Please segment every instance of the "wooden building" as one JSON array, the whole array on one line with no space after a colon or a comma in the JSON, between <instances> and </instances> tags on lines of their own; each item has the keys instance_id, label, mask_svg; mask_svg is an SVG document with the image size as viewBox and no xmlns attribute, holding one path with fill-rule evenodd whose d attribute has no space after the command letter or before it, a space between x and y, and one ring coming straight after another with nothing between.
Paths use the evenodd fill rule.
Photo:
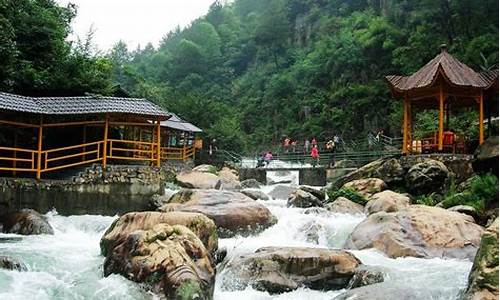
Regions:
<instances>
[{"instance_id":1,"label":"wooden building","mask_svg":"<svg viewBox=\"0 0 500 300\"><path fill-rule=\"evenodd\" d=\"M394 97L403 99L403 153L410 153L414 143L412 133L413 116L416 109L435 109L439 110L438 129L435 136L420 142L420 147L432 151L456 151L460 143L449 128L445 132L445 120L448 120L451 111L465 107L472 107L477 109L479 113L478 127L479 131L479 144L484 143L484 132L485 106L493 107L498 105L498 70L482 72L475 71L448 53L445 44L438 55L415 73L409 76L385 76Z\"/></svg>"},{"instance_id":2,"label":"wooden building","mask_svg":"<svg viewBox=\"0 0 500 300\"><path fill-rule=\"evenodd\" d=\"M104 168L109 161L144 163L159 166L161 162L161 122L170 118L171 114L158 106L144 99L94 96L72 97L27 97L0 92L0 175L15 175L21 172L40 179L45 173L91 163L102 163ZM137 136L146 129L153 137L149 142L141 141ZM143 155L136 155L139 151Z\"/></svg>"}]
</instances>

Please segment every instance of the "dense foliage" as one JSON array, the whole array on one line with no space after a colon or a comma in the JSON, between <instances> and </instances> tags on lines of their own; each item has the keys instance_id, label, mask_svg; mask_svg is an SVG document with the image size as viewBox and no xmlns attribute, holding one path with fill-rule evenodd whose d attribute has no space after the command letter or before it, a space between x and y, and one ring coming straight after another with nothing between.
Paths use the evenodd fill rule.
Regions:
<instances>
[{"instance_id":1,"label":"dense foliage","mask_svg":"<svg viewBox=\"0 0 500 300\"><path fill-rule=\"evenodd\" d=\"M0 91L11 92L27 95L49 95L53 96L64 95L82 95L87 92L106 94L112 92L111 65L108 59L93 52L90 41L90 35L87 40L72 44L66 40L71 28L70 24L76 13L75 6L61 7L52 0L0 0Z\"/></svg>"},{"instance_id":2,"label":"dense foliage","mask_svg":"<svg viewBox=\"0 0 500 300\"><path fill-rule=\"evenodd\" d=\"M195 20L187 28L174 30L166 35L157 49L151 45L131 51L121 41L105 56L94 51L89 38L85 41L72 44L66 40L76 11L73 6L60 7L51 0L0 0L0 90L33 95L81 95L87 93L111 94L115 83L132 96L146 97L205 129L208 138L217 138L217 147L232 150L260 150L288 135L294 139L317 137L321 141L337 133L346 140L362 137L369 131L385 130L386 134L400 136L401 105L391 97L382 77L388 74L408 74L416 70L437 54L439 44L447 43L450 52L476 69L492 69L498 64L498 2L493 0L475 1L465 0L236 0L225 3L215 1L207 15ZM431 121L432 114L424 117Z\"/></svg>"},{"instance_id":3,"label":"dense foliage","mask_svg":"<svg viewBox=\"0 0 500 300\"><path fill-rule=\"evenodd\" d=\"M262 148L278 141L285 135L298 139L315 136L323 140L337 133L348 139L382 129L388 134L400 135L401 104L393 100L383 80L383 75L412 73L438 53L440 44L447 43L450 52L476 69L489 69L498 64L498 1L440 0L387 0L383 1L359 0L237 0L229 4L214 3L207 15L195 21L186 29L169 32L156 50L151 45L129 52L123 43L117 44L110 55L114 65L114 77L124 89L136 95L151 98L185 118L205 128L210 137L216 137L223 147L237 150Z\"/></svg>"}]
</instances>

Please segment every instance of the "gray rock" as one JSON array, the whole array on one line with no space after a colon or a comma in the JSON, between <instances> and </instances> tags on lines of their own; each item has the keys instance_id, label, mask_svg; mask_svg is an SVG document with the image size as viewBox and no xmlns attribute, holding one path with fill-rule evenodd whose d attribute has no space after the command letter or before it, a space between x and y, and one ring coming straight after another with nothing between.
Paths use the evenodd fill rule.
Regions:
<instances>
[{"instance_id":1,"label":"gray rock","mask_svg":"<svg viewBox=\"0 0 500 300\"><path fill-rule=\"evenodd\" d=\"M498 174L499 170L498 168L499 162L499 136L492 136L484 141L484 143L477 148L475 154L475 158L472 164L475 172L491 172L494 174Z\"/></svg>"},{"instance_id":2,"label":"gray rock","mask_svg":"<svg viewBox=\"0 0 500 300\"><path fill-rule=\"evenodd\" d=\"M378 283L374 284L349 290L333 298L333 300L386 300L391 299L412 300L431 299L427 297L430 295L423 295L407 288L397 287L392 285L388 283Z\"/></svg>"},{"instance_id":3,"label":"gray rock","mask_svg":"<svg viewBox=\"0 0 500 300\"><path fill-rule=\"evenodd\" d=\"M254 200L269 200L269 196L266 195L266 194L259 190L253 189L245 189L240 192L251 198Z\"/></svg>"},{"instance_id":4,"label":"gray rock","mask_svg":"<svg viewBox=\"0 0 500 300\"><path fill-rule=\"evenodd\" d=\"M334 201L325 205L325 208L329 211L333 213L352 214L363 214L363 206L343 197L339 197Z\"/></svg>"},{"instance_id":5,"label":"gray rock","mask_svg":"<svg viewBox=\"0 0 500 300\"><path fill-rule=\"evenodd\" d=\"M287 206L299 207L303 208L316 207L321 207L323 206L323 202L312 194L300 189L297 190L291 194L288 199Z\"/></svg>"},{"instance_id":6,"label":"gray rock","mask_svg":"<svg viewBox=\"0 0 500 300\"><path fill-rule=\"evenodd\" d=\"M362 265L357 268L354 275L348 284L348 288L351 289L360 287L373 284L380 283L384 281L384 272L380 268L367 266Z\"/></svg>"},{"instance_id":7,"label":"gray rock","mask_svg":"<svg viewBox=\"0 0 500 300\"><path fill-rule=\"evenodd\" d=\"M18 212L8 215L2 220L4 232L9 233L13 233L25 235L54 234L53 228L51 226L48 222L46 217L42 215L34 210L30 209L23 209Z\"/></svg>"},{"instance_id":8,"label":"gray rock","mask_svg":"<svg viewBox=\"0 0 500 300\"><path fill-rule=\"evenodd\" d=\"M0 269L4 269L22 271L27 271L28 269L26 265L22 262L20 260L5 256L0 256Z\"/></svg>"},{"instance_id":9,"label":"gray rock","mask_svg":"<svg viewBox=\"0 0 500 300\"><path fill-rule=\"evenodd\" d=\"M222 177L221 177L215 187L215 189L224 190L234 191L238 191L241 190L241 185L239 181Z\"/></svg>"},{"instance_id":10,"label":"gray rock","mask_svg":"<svg viewBox=\"0 0 500 300\"><path fill-rule=\"evenodd\" d=\"M450 206L447 210L456 212L460 213L473 217L476 222L480 218L478 213L476 209L474 207L466 205L459 205L451 207Z\"/></svg>"},{"instance_id":11,"label":"gray rock","mask_svg":"<svg viewBox=\"0 0 500 300\"><path fill-rule=\"evenodd\" d=\"M247 179L241 182L241 187L244 189L250 188L257 189L261 187L263 185L255 179Z\"/></svg>"},{"instance_id":12,"label":"gray rock","mask_svg":"<svg viewBox=\"0 0 500 300\"><path fill-rule=\"evenodd\" d=\"M428 194L432 192L441 192L445 183L447 179L450 175L450 173L446 166L441 162L432 159L428 159L421 163L416 164L411 167L406 175L406 184L409 190L416 194Z\"/></svg>"},{"instance_id":13,"label":"gray rock","mask_svg":"<svg viewBox=\"0 0 500 300\"><path fill-rule=\"evenodd\" d=\"M374 213L383 211L386 212L395 212L408 207L410 204L410 198L404 195L388 190L386 190L375 194L371 197L365 207L365 213L369 215Z\"/></svg>"},{"instance_id":14,"label":"gray rock","mask_svg":"<svg viewBox=\"0 0 500 300\"><path fill-rule=\"evenodd\" d=\"M324 190L320 189L319 190L308 186L301 186L298 188L313 195L321 201L325 201L326 196L326 192Z\"/></svg>"}]
</instances>

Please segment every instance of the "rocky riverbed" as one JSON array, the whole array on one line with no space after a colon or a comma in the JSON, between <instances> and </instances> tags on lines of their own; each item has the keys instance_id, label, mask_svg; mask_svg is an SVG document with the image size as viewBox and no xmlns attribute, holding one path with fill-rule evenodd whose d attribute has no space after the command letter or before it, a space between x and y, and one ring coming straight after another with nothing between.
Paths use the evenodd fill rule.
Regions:
<instances>
[{"instance_id":1,"label":"rocky riverbed","mask_svg":"<svg viewBox=\"0 0 500 300\"><path fill-rule=\"evenodd\" d=\"M459 299L471 281L468 294L481 294L481 278L492 276L491 255L486 269L479 264L474 273L469 276L477 248L491 247L495 232L498 246L498 229L488 231L487 241L481 242L482 228L469 216L439 208L430 208L413 205L407 196L391 191L375 180L365 183L351 183L351 188L359 188L367 195L368 203L359 204L341 197L332 202L318 187L297 187L297 173L270 174L273 182L292 182L267 185L256 182L238 182L229 169L215 175L212 168L200 169L194 174L183 174L179 181L185 181L183 189L167 191L166 196L153 199L158 212L132 213L120 217L92 216L59 216L55 211L36 218L52 229L37 235L25 235L30 228L18 217L20 225L9 224L9 233L0 233L0 257L13 259L3 265L15 267L0 269L0 299L156 299L166 297L173 299L327 299L372 299ZM189 180L201 183L201 177L208 180L200 186L190 185Z\"/></svg>"}]
</instances>

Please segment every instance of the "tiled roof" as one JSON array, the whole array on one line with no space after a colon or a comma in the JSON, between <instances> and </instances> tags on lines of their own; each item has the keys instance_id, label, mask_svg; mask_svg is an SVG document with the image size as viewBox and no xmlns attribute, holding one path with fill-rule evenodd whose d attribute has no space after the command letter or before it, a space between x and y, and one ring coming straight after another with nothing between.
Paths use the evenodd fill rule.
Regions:
<instances>
[{"instance_id":1,"label":"tiled roof","mask_svg":"<svg viewBox=\"0 0 500 300\"><path fill-rule=\"evenodd\" d=\"M172 115L170 119L160 122L161 126L171 128L177 130L196 133L203 132L203 130L196 126L190 123L183 120L179 117L176 115L172 113Z\"/></svg>"},{"instance_id":2,"label":"tiled roof","mask_svg":"<svg viewBox=\"0 0 500 300\"><path fill-rule=\"evenodd\" d=\"M31 113L53 115L99 114L104 113L122 113L165 118L170 116L171 114L165 110L151 102L145 99L96 96L66 97L29 97L0 92L0 110L6 110Z\"/></svg>"},{"instance_id":3,"label":"tiled roof","mask_svg":"<svg viewBox=\"0 0 500 300\"><path fill-rule=\"evenodd\" d=\"M451 84L462 87L467 87L487 89L498 79L498 70L481 73L475 71L451 55L443 48L441 53L412 75L408 76L398 76L396 75L386 76L386 79L395 90L402 92L432 86L440 71Z\"/></svg>"}]
</instances>

